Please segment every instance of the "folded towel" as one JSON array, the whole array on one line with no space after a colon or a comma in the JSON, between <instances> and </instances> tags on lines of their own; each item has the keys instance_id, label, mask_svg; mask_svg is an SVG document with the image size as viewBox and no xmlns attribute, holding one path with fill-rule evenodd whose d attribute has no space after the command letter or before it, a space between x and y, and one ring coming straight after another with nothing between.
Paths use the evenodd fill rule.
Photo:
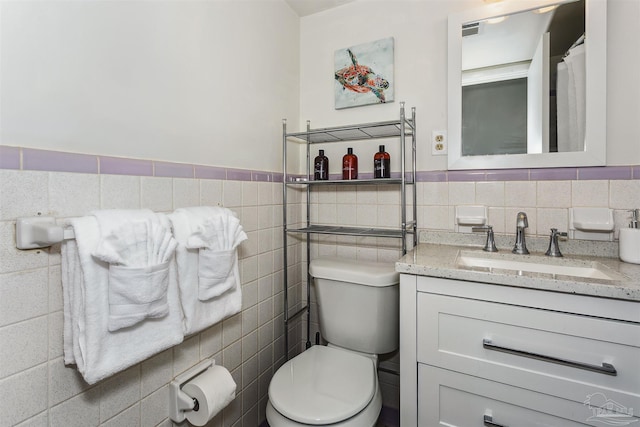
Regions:
<instances>
[{"instance_id":1,"label":"folded towel","mask_svg":"<svg viewBox=\"0 0 640 427\"><path fill-rule=\"evenodd\" d=\"M109 264L109 317L108 330L113 331L132 326L148 318L159 318L167 315L169 311L167 295L169 261L175 250L177 243L171 234L168 220L164 216L157 215L149 210L106 210L94 212L101 233L101 237L93 253L95 257ZM160 223L163 217L165 224Z\"/></svg>"},{"instance_id":2,"label":"folded towel","mask_svg":"<svg viewBox=\"0 0 640 427\"><path fill-rule=\"evenodd\" d=\"M205 301L223 294L234 287L236 283L236 277L232 270L237 267L237 252L235 249L219 251L205 248L201 248L198 253L198 300Z\"/></svg>"},{"instance_id":3,"label":"folded towel","mask_svg":"<svg viewBox=\"0 0 640 427\"><path fill-rule=\"evenodd\" d=\"M130 327L109 333L110 310L109 291L110 264L92 256L101 239L101 229L95 215L70 220L69 223L73 228L76 240L67 240L62 243L62 269L64 304L64 359L66 364L75 363L87 382L92 384L129 367L159 352L178 344L183 341L182 324L182 316L178 292L175 259L171 258L168 262L168 282L166 296L169 311L164 317L144 321ZM159 224L168 227L168 219L163 215L158 215Z\"/></svg>"},{"instance_id":4,"label":"folded towel","mask_svg":"<svg viewBox=\"0 0 640 427\"><path fill-rule=\"evenodd\" d=\"M237 254L237 246L247 238L238 219L229 209L217 207L195 207L179 209L169 216L173 226L174 236L178 242L176 257L178 268L178 281L184 317L184 334L195 333L208 327L231 315L240 311L242 299Z\"/></svg>"},{"instance_id":5,"label":"folded towel","mask_svg":"<svg viewBox=\"0 0 640 427\"><path fill-rule=\"evenodd\" d=\"M236 247L243 241L247 239L239 220L230 210L223 208L210 208L209 215L199 224L200 220L196 214L194 224L195 230L187 240L185 246L190 249L199 249L198 270L199 283L198 294L198 299L204 301L222 294L233 287L235 280L232 269L237 261L237 254Z\"/></svg>"}]
</instances>

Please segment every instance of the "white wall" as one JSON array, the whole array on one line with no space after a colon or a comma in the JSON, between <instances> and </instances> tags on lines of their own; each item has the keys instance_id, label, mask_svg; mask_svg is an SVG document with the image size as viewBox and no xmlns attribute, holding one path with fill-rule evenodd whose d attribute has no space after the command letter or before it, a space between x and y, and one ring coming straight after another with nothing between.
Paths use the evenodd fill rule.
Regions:
<instances>
[{"instance_id":1,"label":"white wall","mask_svg":"<svg viewBox=\"0 0 640 427\"><path fill-rule=\"evenodd\" d=\"M300 33L301 63L300 120L312 119L312 127L390 119L397 115L399 107L398 101L405 101L407 107L417 107L418 145L418 170L444 170L447 166L446 157L432 157L429 143L432 130L447 129L447 18L450 13L484 5L481 0L447 0L391 1L365 0L366 6L360 1L314 15L302 18ZM640 39L630 36L629 29L640 26L640 3L636 0L608 0L608 98L607 165L631 165L640 163L640 81L637 77L637 71L640 66ZM345 110L335 110L333 103L333 51L390 36L395 37L395 70L396 102ZM330 158L340 159L343 146L328 150ZM334 160L334 167L331 173L337 173L338 162ZM367 158L360 162L368 166L369 162Z\"/></svg>"},{"instance_id":2,"label":"white wall","mask_svg":"<svg viewBox=\"0 0 640 427\"><path fill-rule=\"evenodd\" d=\"M272 171L282 170L280 148L282 117L298 120L299 19L283 0L206 1L99 1L1 2L1 123L0 144L54 150Z\"/></svg>"}]
</instances>

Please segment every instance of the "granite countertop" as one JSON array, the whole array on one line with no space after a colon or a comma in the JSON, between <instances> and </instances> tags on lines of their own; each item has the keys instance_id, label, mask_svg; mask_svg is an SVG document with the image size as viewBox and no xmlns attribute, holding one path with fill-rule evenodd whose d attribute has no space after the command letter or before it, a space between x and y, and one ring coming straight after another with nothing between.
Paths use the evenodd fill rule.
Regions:
<instances>
[{"instance_id":1,"label":"granite countertop","mask_svg":"<svg viewBox=\"0 0 640 427\"><path fill-rule=\"evenodd\" d=\"M533 252L529 255L514 255L509 249L494 253L484 252L479 246L427 243L421 243L396 263L396 270L401 273L511 286L617 299L640 302L640 265L621 262L618 258L586 255L567 254L562 258L545 257L544 252ZM469 258L494 260L495 259L528 263L534 263L538 260L547 264L572 267L595 267L609 277L601 279L586 278L560 274L538 273L497 268L461 266L458 261L461 256Z\"/></svg>"}]
</instances>

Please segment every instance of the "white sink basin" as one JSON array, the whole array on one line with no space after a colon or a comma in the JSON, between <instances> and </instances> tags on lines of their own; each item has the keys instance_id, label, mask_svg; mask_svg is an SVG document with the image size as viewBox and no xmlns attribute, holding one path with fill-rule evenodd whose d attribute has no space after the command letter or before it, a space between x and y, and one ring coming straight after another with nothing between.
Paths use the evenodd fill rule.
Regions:
<instances>
[{"instance_id":1,"label":"white sink basin","mask_svg":"<svg viewBox=\"0 0 640 427\"><path fill-rule=\"evenodd\" d=\"M608 267L596 261L587 261L526 255L498 254L488 254L468 251L461 251L456 260L456 266L463 268L491 272L495 269L512 271L520 275L528 273L548 274L554 276L558 275L609 281L623 280L625 277Z\"/></svg>"}]
</instances>

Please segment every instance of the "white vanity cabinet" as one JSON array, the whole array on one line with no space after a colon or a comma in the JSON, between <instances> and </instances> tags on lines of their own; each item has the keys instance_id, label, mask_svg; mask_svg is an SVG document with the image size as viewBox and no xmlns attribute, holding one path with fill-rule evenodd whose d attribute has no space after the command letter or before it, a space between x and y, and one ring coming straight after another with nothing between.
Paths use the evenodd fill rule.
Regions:
<instances>
[{"instance_id":1,"label":"white vanity cabinet","mask_svg":"<svg viewBox=\"0 0 640 427\"><path fill-rule=\"evenodd\" d=\"M401 423L402 427L421 426L555 426L640 424L638 417L640 410L640 304L636 302L422 276L402 274L400 290L401 304Z\"/></svg>"}]
</instances>

